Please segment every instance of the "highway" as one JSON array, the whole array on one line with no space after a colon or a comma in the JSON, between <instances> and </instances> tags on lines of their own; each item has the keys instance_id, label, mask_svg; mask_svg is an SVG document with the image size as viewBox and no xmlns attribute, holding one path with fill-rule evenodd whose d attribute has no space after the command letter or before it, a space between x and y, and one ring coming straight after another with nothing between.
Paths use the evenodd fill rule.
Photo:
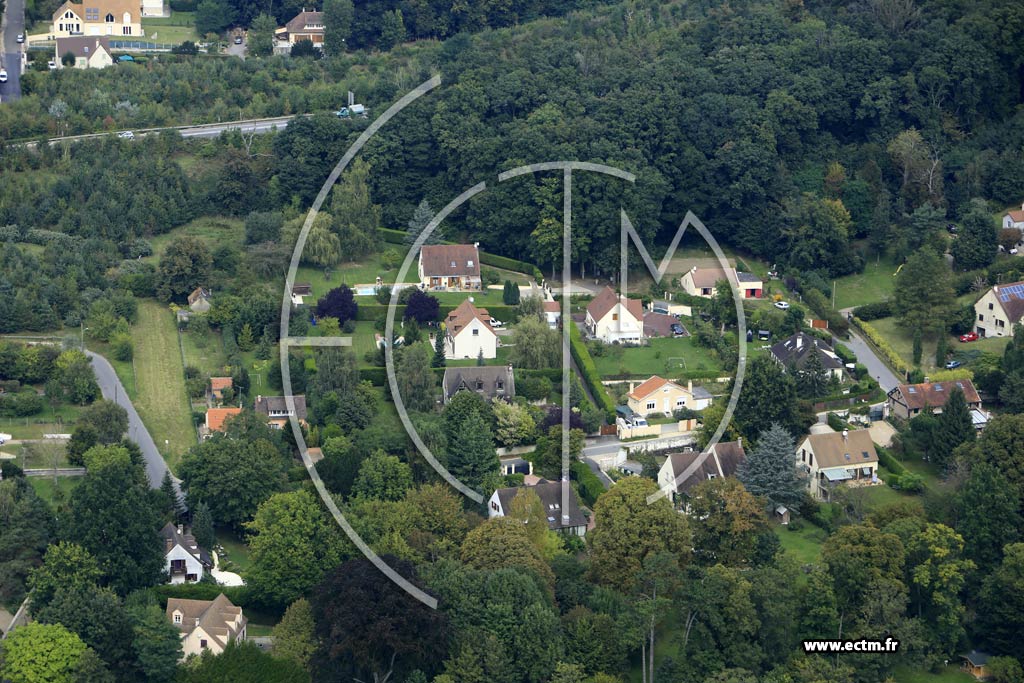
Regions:
<instances>
[{"instance_id":1,"label":"highway","mask_svg":"<svg viewBox=\"0 0 1024 683\"><path fill-rule=\"evenodd\" d=\"M210 138L217 137L228 130L238 130L244 133L251 133L262 134L286 128L289 122L294 116L255 119L188 126L180 126L160 128L136 129L132 131L136 138L151 135L155 135L168 130L176 130L183 138ZM116 132L108 132L49 138L47 141L51 146L68 142L76 142L105 136L116 135ZM29 147L35 147L37 143L32 142L23 143Z\"/></svg>"},{"instance_id":2,"label":"highway","mask_svg":"<svg viewBox=\"0 0 1024 683\"><path fill-rule=\"evenodd\" d=\"M22 44L17 43L16 37L19 33L23 33L25 29L24 8L25 0L6 0L6 6L3 20L2 48L0 55L0 65L8 72L8 81L0 84L0 103L19 98L21 93L20 86Z\"/></svg>"}]
</instances>

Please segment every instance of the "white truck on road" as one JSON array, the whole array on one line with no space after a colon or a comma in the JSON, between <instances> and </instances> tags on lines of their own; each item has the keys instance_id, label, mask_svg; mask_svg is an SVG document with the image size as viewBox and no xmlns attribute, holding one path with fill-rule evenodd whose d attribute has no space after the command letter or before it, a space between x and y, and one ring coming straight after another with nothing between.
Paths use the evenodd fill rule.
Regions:
<instances>
[{"instance_id":1,"label":"white truck on road","mask_svg":"<svg viewBox=\"0 0 1024 683\"><path fill-rule=\"evenodd\" d=\"M12 435L3 433L0 433L0 446L8 441L12 440Z\"/></svg>"}]
</instances>

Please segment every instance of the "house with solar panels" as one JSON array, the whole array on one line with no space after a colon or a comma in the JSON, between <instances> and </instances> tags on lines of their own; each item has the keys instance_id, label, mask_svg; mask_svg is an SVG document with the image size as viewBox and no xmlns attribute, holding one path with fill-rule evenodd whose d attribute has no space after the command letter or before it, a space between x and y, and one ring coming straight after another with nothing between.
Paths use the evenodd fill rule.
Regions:
<instances>
[{"instance_id":1,"label":"house with solar panels","mask_svg":"<svg viewBox=\"0 0 1024 683\"><path fill-rule=\"evenodd\" d=\"M913 384L899 384L887 393L887 408L890 415L904 419L910 419L924 412L935 414L941 413L952 392L958 388L963 392L968 408L972 413L972 420L974 411L981 411L982 406L980 397L971 380L966 378L961 380L954 380Z\"/></svg>"},{"instance_id":2,"label":"house with solar panels","mask_svg":"<svg viewBox=\"0 0 1024 683\"><path fill-rule=\"evenodd\" d=\"M986 294L981 297L975 305L975 320L974 331L981 337L999 337L1012 335L1014 325L1019 324L1024 314L1024 281L993 286Z\"/></svg>"}]
</instances>

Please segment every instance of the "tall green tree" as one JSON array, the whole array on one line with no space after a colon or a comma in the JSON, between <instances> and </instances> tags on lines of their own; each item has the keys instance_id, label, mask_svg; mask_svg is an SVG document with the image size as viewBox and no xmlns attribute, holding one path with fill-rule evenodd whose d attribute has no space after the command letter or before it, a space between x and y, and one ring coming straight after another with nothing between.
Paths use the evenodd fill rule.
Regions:
<instances>
[{"instance_id":1,"label":"tall green tree","mask_svg":"<svg viewBox=\"0 0 1024 683\"><path fill-rule=\"evenodd\" d=\"M260 13L253 21L247 34L248 40L248 51L250 55L257 56L270 56L273 52L274 33L277 27L277 24L273 17L265 13ZM325 40L328 33L329 32L325 32Z\"/></svg>"},{"instance_id":2,"label":"tall green tree","mask_svg":"<svg viewBox=\"0 0 1024 683\"><path fill-rule=\"evenodd\" d=\"M470 487L479 488L488 476L498 472L499 463L489 423L478 413L470 413L460 424L453 439L449 440L448 451L448 469L457 478ZM460 392L456 396L471 393L476 396L475 392Z\"/></svg>"},{"instance_id":3,"label":"tall green tree","mask_svg":"<svg viewBox=\"0 0 1024 683\"><path fill-rule=\"evenodd\" d=\"M1024 543L1013 543L1005 546L1001 563L984 579L978 613L978 623L983 640L994 650L1017 659L1024 658L1024 645L1019 636L1024 628Z\"/></svg>"},{"instance_id":4,"label":"tall green tree","mask_svg":"<svg viewBox=\"0 0 1024 683\"><path fill-rule=\"evenodd\" d=\"M405 41L407 34L403 16L401 9L396 9L385 12L381 18L380 31L378 42L378 47L382 50L389 50L396 45Z\"/></svg>"},{"instance_id":5,"label":"tall green tree","mask_svg":"<svg viewBox=\"0 0 1024 683\"><path fill-rule=\"evenodd\" d=\"M692 525L695 558L705 564L722 564L728 566L747 566L752 560L757 546L756 539L768 529L764 503L747 492L740 481L731 477L714 479L701 482L690 491L688 503L695 519Z\"/></svg>"},{"instance_id":6,"label":"tall green tree","mask_svg":"<svg viewBox=\"0 0 1024 683\"><path fill-rule=\"evenodd\" d=\"M419 343L408 346L402 349L396 364L396 377L402 399L407 409L418 411L430 411L434 409L438 401L437 377L431 368L431 355L426 344Z\"/></svg>"},{"instance_id":7,"label":"tall green tree","mask_svg":"<svg viewBox=\"0 0 1024 683\"><path fill-rule=\"evenodd\" d=\"M983 200L973 200L968 211L964 214L957 234L950 247L957 268L963 271L974 270L988 266L994 261L998 248L998 230Z\"/></svg>"},{"instance_id":8,"label":"tall green tree","mask_svg":"<svg viewBox=\"0 0 1024 683\"><path fill-rule=\"evenodd\" d=\"M219 434L192 448L182 460L179 472L190 503L207 502L214 517L219 523L239 528L254 515L259 504L284 486L286 463L279 450L270 441L260 438L254 440L234 439Z\"/></svg>"},{"instance_id":9,"label":"tall green tree","mask_svg":"<svg viewBox=\"0 0 1024 683\"><path fill-rule=\"evenodd\" d=\"M33 608L33 618L40 623L61 625L80 637L84 643L103 659L108 669L124 680L130 680L135 673L135 659L132 651L131 622L120 600L111 590L94 586L81 590L61 587L47 604L39 609Z\"/></svg>"},{"instance_id":10,"label":"tall green tree","mask_svg":"<svg viewBox=\"0 0 1024 683\"><path fill-rule=\"evenodd\" d=\"M379 240L377 230L381 222L381 206L373 203L370 194L370 183L371 167L367 162L356 159L334 187L331 198L331 212L334 217L333 230L345 247L345 255L350 261L361 258L376 248Z\"/></svg>"},{"instance_id":11,"label":"tall green tree","mask_svg":"<svg viewBox=\"0 0 1024 683\"><path fill-rule=\"evenodd\" d=\"M253 642L235 640L228 643L223 652L215 655L207 651L187 667L182 667L181 675L176 679L178 683L212 683L231 680L244 681L255 683L309 683L310 675L294 662L273 656L263 650Z\"/></svg>"},{"instance_id":12,"label":"tall green tree","mask_svg":"<svg viewBox=\"0 0 1024 683\"><path fill-rule=\"evenodd\" d=\"M54 531L52 515L45 502L40 499L24 477L7 477L4 469L5 480L0 481L0 604L18 605L25 595L26 582L42 561L44 554L55 546L47 546Z\"/></svg>"},{"instance_id":13,"label":"tall green tree","mask_svg":"<svg viewBox=\"0 0 1024 683\"><path fill-rule=\"evenodd\" d=\"M755 446L748 454L740 466L737 477L751 494L765 498L773 510L778 504L793 508L803 499L805 490L804 484L793 465L793 455L796 451L795 441L790 433L775 422L768 429L761 432Z\"/></svg>"},{"instance_id":14,"label":"tall green tree","mask_svg":"<svg viewBox=\"0 0 1024 683\"><path fill-rule=\"evenodd\" d=\"M142 468L133 463L127 450L120 446L96 446L85 454L87 474L71 494L67 515L61 520L64 527L64 537L73 539L96 558L103 576L103 583L123 595L135 589L148 587L157 582L164 568L163 550L157 533L161 525L161 513L151 493Z\"/></svg>"},{"instance_id":15,"label":"tall green tree","mask_svg":"<svg viewBox=\"0 0 1024 683\"><path fill-rule=\"evenodd\" d=\"M968 463L985 462L997 468L1007 479L1017 497L1024 497L1024 415L1010 414L1002 414L994 417L973 443L967 442L957 449L956 456L959 461Z\"/></svg>"},{"instance_id":16,"label":"tall green tree","mask_svg":"<svg viewBox=\"0 0 1024 683\"><path fill-rule=\"evenodd\" d=\"M434 212L428 200L425 198L420 201L409 220L407 224L407 230L406 243L411 245L416 241L434 216ZM437 244L441 242L441 235L442 227L438 225L438 228L426 239L425 244Z\"/></svg>"},{"instance_id":17,"label":"tall green tree","mask_svg":"<svg viewBox=\"0 0 1024 683\"><path fill-rule=\"evenodd\" d=\"M893 305L897 316L910 332L919 330L921 334L931 336L946 328L956 309L956 302L951 280L951 273L943 258L933 250L925 248L912 254L900 270L896 278L893 297Z\"/></svg>"},{"instance_id":18,"label":"tall green tree","mask_svg":"<svg viewBox=\"0 0 1024 683\"><path fill-rule=\"evenodd\" d=\"M1002 560L1003 546L1019 541L1022 522L1020 514L1020 497L997 466L985 462L976 462L971 465L970 473L956 496L957 523L955 530L964 537L964 554L977 563L981 571L986 574Z\"/></svg>"},{"instance_id":19,"label":"tall green tree","mask_svg":"<svg viewBox=\"0 0 1024 683\"><path fill-rule=\"evenodd\" d=\"M445 333L442 327L438 327L434 337L434 352L431 361L431 367L437 368L446 366Z\"/></svg>"},{"instance_id":20,"label":"tall green tree","mask_svg":"<svg viewBox=\"0 0 1024 683\"><path fill-rule=\"evenodd\" d=\"M306 598L300 598L291 604L285 612L281 620L274 628L273 632L275 657L285 658L293 661L307 671L311 659L317 647L312 607Z\"/></svg>"},{"instance_id":21,"label":"tall green tree","mask_svg":"<svg viewBox=\"0 0 1024 683\"><path fill-rule=\"evenodd\" d=\"M976 431L965 398L964 391L958 387L954 387L947 400L942 412L937 419L938 424L936 433L937 445L935 461L942 466L948 465L954 449L964 443L973 442L976 436Z\"/></svg>"},{"instance_id":22,"label":"tall green tree","mask_svg":"<svg viewBox=\"0 0 1024 683\"><path fill-rule=\"evenodd\" d=\"M13 630L0 646L0 678L11 683L76 683L78 669L83 656L88 649L79 637L59 624L48 624L32 623Z\"/></svg>"},{"instance_id":23,"label":"tall green tree","mask_svg":"<svg viewBox=\"0 0 1024 683\"><path fill-rule=\"evenodd\" d=\"M870 592L884 589L893 591L895 605L906 601L906 587L903 582L905 549L898 536L863 525L848 525L841 528L826 540L822 552L822 558L832 579L839 621L848 625L858 615L866 602Z\"/></svg>"},{"instance_id":24,"label":"tall green tree","mask_svg":"<svg viewBox=\"0 0 1024 683\"><path fill-rule=\"evenodd\" d=\"M795 381L767 356L760 356L751 361L748 365L739 401L734 415L734 419L740 431L750 440L769 428L773 423L792 433L800 432L803 426L797 407L797 398Z\"/></svg>"},{"instance_id":25,"label":"tall green tree","mask_svg":"<svg viewBox=\"0 0 1024 683\"><path fill-rule=\"evenodd\" d=\"M160 260L157 273L157 293L160 298L166 301L174 300L180 303L184 301L186 296L199 286L209 286L207 281L212 265L212 256L204 243L192 237L184 236L178 238L170 243ZM204 0L203 4L209 4L214 0Z\"/></svg>"},{"instance_id":26,"label":"tall green tree","mask_svg":"<svg viewBox=\"0 0 1024 683\"><path fill-rule=\"evenodd\" d=\"M204 501L199 501L196 505L193 513L192 522L192 533L199 546L206 549L212 548L215 542L214 521L210 508Z\"/></svg>"},{"instance_id":27,"label":"tall green tree","mask_svg":"<svg viewBox=\"0 0 1024 683\"><path fill-rule=\"evenodd\" d=\"M685 565L691 554L691 536L686 518L674 510L670 502L664 497L648 505L647 497L657 492L657 485L647 478L627 478L599 497L594 507L596 528L588 534L592 558L591 573L598 582L625 590L631 589L641 569L644 558L653 553L668 552L675 555L680 565Z\"/></svg>"},{"instance_id":28,"label":"tall green tree","mask_svg":"<svg viewBox=\"0 0 1024 683\"><path fill-rule=\"evenodd\" d=\"M404 498L408 490L412 488L413 482L412 469L396 456L388 454L379 449L361 463L358 474L353 486L353 495L365 498L396 501Z\"/></svg>"},{"instance_id":29,"label":"tall green tree","mask_svg":"<svg viewBox=\"0 0 1024 683\"><path fill-rule=\"evenodd\" d=\"M912 606L917 608L918 615L931 627L935 635L935 642L945 655L953 654L958 644L965 635L964 620L966 611L960 595L968 576L976 567L975 563L963 556L964 539L952 529L942 524L929 524L911 539L907 549L907 558L910 569L909 584L911 588Z\"/></svg>"},{"instance_id":30,"label":"tall green tree","mask_svg":"<svg viewBox=\"0 0 1024 683\"><path fill-rule=\"evenodd\" d=\"M321 580L326 572L339 563L342 557L341 536L336 524L324 513L319 502L307 490L275 494L260 505L252 521L245 525L250 535L249 547L253 565L247 577L249 582L268 603L282 607L301 597Z\"/></svg>"}]
</instances>

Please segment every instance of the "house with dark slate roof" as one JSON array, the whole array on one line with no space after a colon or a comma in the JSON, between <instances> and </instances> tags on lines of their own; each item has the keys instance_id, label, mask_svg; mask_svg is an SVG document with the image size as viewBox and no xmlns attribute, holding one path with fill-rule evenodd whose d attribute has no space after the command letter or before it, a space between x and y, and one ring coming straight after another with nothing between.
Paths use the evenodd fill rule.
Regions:
<instances>
[{"instance_id":1,"label":"house with dark slate roof","mask_svg":"<svg viewBox=\"0 0 1024 683\"><path fill-rule=\"evenodd\" d=\"M515 397L515 385L514 372L511 365L501 366L450 367L445 369L443 381L444 397L444 402L448 403L458 391L474 391L480 394L488 401L498 398L508 401Z\"/></svg>"},{"instance_id":2,"label":"house with dark slate roof","mask_svg":"<svg viewBox=\"0 0 1024 683\"><path fill-rule=\"evenodd\" d=\"M804 369L812 353L818 354L825 372L830 376L838 379L842 378L844 365L842 361L837 355L830 344L812 335L800 331L792 336L771 346L769 351L770 357L774 360L786 371L794 367L800 372Z\"/></svg>"},{"instance_id":3,"label":"house with dark slate roof","mask_svg":"<svg viewBox=\"0 0 1024 683\"><path fill-rule=\"evenodd\" d=\"M742 444L742 438L732 442L720 442L711 446L706 452L690 451L670 454L659 470L658 482L661 489L676 496L687 495L693 487L702 482L712 479L734 476L745 459L745 451Z\"/></svg>"},{"instance_id":4,"label":"house with dark slate roof","mask_svg":"<svg viewBox=\"0 0 1024 683\"><path fill-rule=\"evenodd\" d=\"M540 499L546 513L548 525L550 530L569 535L582 536L586 534L588 519L582 510L575 492L571 486L564 487L568 494L565 507L563 504L563 485L559 482L553 482L542 479L534 486L497 489L491 496L488 506L489 518L507 516L511 510L513 498L522 490L534 491Z\"/></svg>"},{"instance_id":5,"label":"house with dark slate roof","mask_svg":"<svg viewBox=\"0 0 1024 683\"><path fill-rule=\"evenodd\" d=\"M290 408L286 396L267 396L257 395L255 402L254 409L256 413L266 418L271 428L282 429L288 424L289 418L293 415L298 418L299 422L304 425L306 424L307 412L306 400L304 395L291 396L294 409Z\"/></svg>"},{"instance_id":6,"label":"house with dark slate roof","mask_svg":"<svg viewBox=\"0 0 1024 683\"><path fill-rule=\"evenodd\" d=\"M205 572L213 567L213 562L207 550L199 547L191 531L180 525L169 523L160 530L160 535L164 542L165 570L169 576L169 583L174 584L197 582L201 580Z\"/></svg>"}]
</instances>

